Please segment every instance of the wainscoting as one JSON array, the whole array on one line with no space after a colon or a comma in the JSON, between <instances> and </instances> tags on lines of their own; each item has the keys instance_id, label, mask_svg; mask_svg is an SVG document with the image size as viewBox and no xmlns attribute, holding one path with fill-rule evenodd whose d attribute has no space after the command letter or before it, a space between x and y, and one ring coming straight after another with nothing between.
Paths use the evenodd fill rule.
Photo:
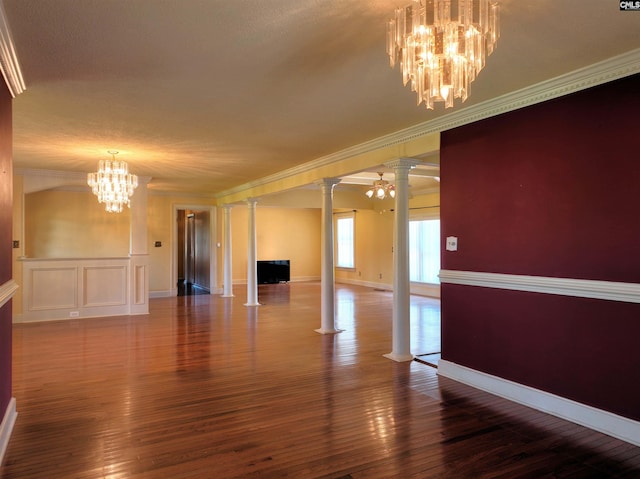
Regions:
<instances>
[{"instance_id":1,"label":"wainscoting","mask_svg":"<svg viewBox=\"0 0 640 479\"><path fill-rule=\"evenodd\" d=\"M122 258L35 259L23 259L23 314L14 318L14 322L22 322L56 320L84 317L112 316L148 313L148 263L146 254Z\"/></svg>"}]
</instances>

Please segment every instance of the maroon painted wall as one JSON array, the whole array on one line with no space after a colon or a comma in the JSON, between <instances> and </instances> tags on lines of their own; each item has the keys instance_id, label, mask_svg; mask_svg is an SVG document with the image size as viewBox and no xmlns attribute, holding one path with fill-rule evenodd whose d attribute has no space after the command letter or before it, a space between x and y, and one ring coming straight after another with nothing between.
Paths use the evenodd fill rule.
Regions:
<instances>
[{"instance_id":1,"label":"maroon painted wall","mask_svg":"<svg viewBox=\"0 0 640 479\"><path fill-rule=\"evenodd\" d=\"M635 76L451 130L441 134L441 220L443 241L448 236L458 236L458 252L448 252L442 247L442 269L640 283L640 136L635 125L640 107L640 76ZM640 338L640 305L560 296L442 284L442 354L444 359L635 419L640 420L640 350L631 338Z\"/></svg>"},{"instance_id":2,"label":"maroon painted wall","mask_svg":"<svg viewBox=\"0 0 640 479\"><path fill-rule=\"evenodd\" d=\"M4 84L0 89L0 286L12 279L12 193L13 189L12 158L12 99ZM12 325L11 300L0 309L0 422L11 399L11 379Z\"/></svg>"}]
</instances>

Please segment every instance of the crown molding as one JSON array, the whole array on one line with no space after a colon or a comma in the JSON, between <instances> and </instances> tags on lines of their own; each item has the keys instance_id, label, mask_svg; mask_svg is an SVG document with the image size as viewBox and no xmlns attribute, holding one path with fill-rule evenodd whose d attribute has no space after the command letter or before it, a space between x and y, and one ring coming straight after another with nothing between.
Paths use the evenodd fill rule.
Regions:
<instances>
[{"instance_id":1,"label":"crown molding","mask_svg":"<svg viewBox=\"0 0 640 479\"><path fill-rule=\"evenodd\" d=\"M414 140L432 133L437 133L504 113L522 108L549 100L638 73L640 73L640 49L635 49L628 52L540 83L451 113L342 150L239 186L217 193L215 197L220 198L285 179L342 161L355 156Z\"/></svg>"},{"instance_id":2,"label":"crown molding","mask_svg":"<svg viewBox=\"0 0 640 479\"><path fill-rule=\"evenodd\" d=\"M11 94L14 98L25 90L26 88L16 53L15 47L6 16L3 3L0 1L0 68L7 86Z\"/></svg>"}]
</instances>

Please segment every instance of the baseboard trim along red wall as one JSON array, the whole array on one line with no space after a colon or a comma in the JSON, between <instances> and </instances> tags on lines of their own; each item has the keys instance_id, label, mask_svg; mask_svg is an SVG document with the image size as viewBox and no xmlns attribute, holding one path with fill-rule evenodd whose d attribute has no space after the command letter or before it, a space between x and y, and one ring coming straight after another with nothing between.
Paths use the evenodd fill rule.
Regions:
<instances>
[{"instance_id":1,"label":"baseboard trim along red wall","mask_svg":"<svg viewBox=\"0 0 640 479\"><path fill-rule=\"evenodd\" d=\"M640 447L640 422L629 419L555 395L494 376L467 368L445 360L441 360L438 365L438 374L513 401L553 415L612 436Z\"/></svg>"}]
</instances>

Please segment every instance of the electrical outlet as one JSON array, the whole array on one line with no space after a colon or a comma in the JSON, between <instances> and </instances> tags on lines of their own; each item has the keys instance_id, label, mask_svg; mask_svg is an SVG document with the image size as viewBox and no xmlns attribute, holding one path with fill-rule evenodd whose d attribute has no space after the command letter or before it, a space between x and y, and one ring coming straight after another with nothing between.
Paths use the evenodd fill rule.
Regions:
<instances>
[{"instance_id":1,"label":"electrical outlet","mask_svg":"<svg viewBox=\"0 0 640 479\"><path fill-rule=\"evenodd\" d=\"M72 318L79 317L79 312L77 311L71 311L69 314L70 317Z\"/></svg>"},{"instance_id":2,"label":"electrical outlet","mask_svg":"<svg viewBox=\"0 0 640 479\"><path fill-rule=\"evenodd\" d=\"M12 242L12 246L15 250L16 249L20 247L20 243L19 240L13 240Z\"/></svg>"}]
</instances>

